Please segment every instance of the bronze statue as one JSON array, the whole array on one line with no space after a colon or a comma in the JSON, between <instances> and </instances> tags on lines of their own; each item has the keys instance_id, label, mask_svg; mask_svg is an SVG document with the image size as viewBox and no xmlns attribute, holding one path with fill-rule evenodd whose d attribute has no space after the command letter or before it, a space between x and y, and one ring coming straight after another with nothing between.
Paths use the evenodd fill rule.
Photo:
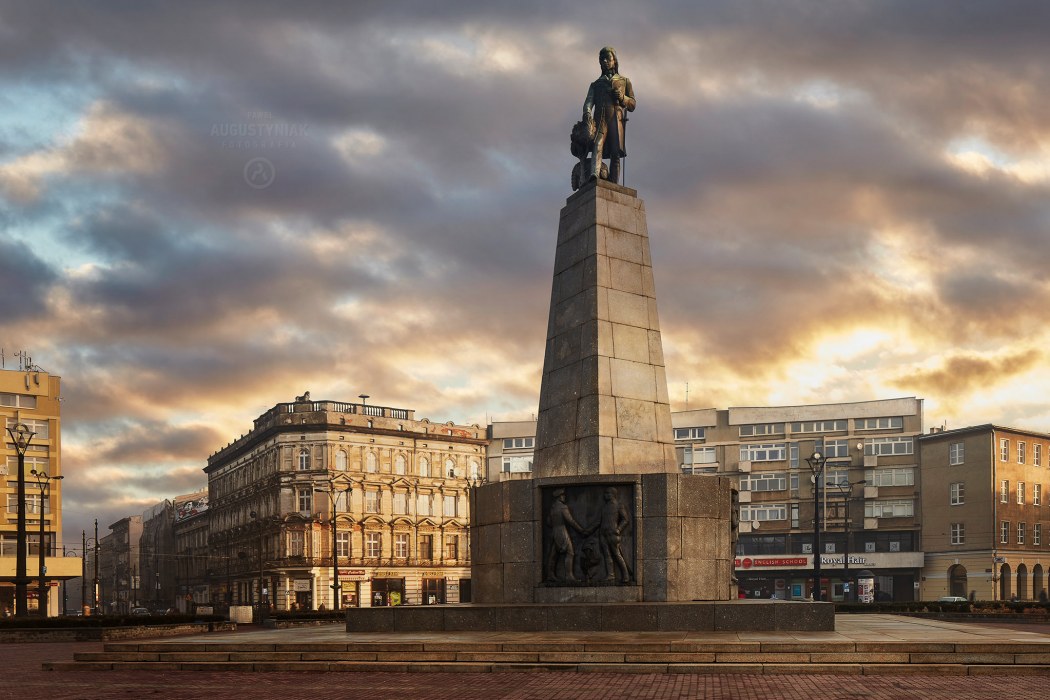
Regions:
<instances>
[{"instance_id":1,"label":"bronze statue","mask_svg":"<svg viewBox=\"0 0 1050 700\"><path fill-rule=\"evenodd\" d=\"M615 50L609 46L601 48L599 56L602 75L590 85L583 107L583 120L574 127L571 140L571 150L580 160L578 177L575 168L573 175L573 189L577 189L587 179L594 180L601 177L615 183L619 181L621 158L626 156L625 145L625 134L626 112L634 111L636 104L631 81L618 73L618 61ZM602 160L610 159L606 176Z\"/></svg>"}]
</instances>

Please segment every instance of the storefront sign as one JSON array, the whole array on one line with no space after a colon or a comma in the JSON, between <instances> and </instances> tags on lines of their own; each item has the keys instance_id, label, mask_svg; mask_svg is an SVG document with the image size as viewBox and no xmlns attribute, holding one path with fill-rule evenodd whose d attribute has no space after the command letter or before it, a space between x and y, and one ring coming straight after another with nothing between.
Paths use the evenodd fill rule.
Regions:
<instances>
[{"instance_id":1,"label":"storefront sign","mask_svg":"<svg viewBox=\"0 0 1050 700\"><path fill-rule=\"evenodd\" d=\"M356 581L363 581L369 579L365 569L339 569L339 576L341 580Z\"/></svg>"},{"instance_id":2,"label":"storefront sign","mask_svg":"<svg viewBox=\"0 0 1050 700\"><path fill-rule=\"evenodd\" d=\"M735 559L735 567L740 568L749 569L753 567L805 567L809 566L809 561L808 557L781 557L777 558L765 557L745 557Z\"/></svg>"},{"instance_id":3,"label":"storefront sign","mask_svg":"<svg viewBox=\"0 0 1050 700\"><path fill-rule=\"evenodd\" d=\"M293 585L292 590L296 592L307 592L311 591L311 587L312 581L309 579L296 579L292 581Z\"/></svg>"},{"instance_id":4,"label":"storefront sign","mask_svg":"<svg viewBox=\"0 0 1050 700\"><path fill-rule=\"evenodd\" d=\"M884 569L889 568L921 568L924 564L924 552L876 552L874 553L852 554L847 556L843 554L826 554L821 556L821 567L838 568L846 566ZM794 556L762 556L736 557L734 564L736 569L750 570L757 569L812 569L812 555Z\"/></svg>"},{"instance_id":5,"label":"storefront sign","mask_svg":"<svg viewBox=\"0 0 1050 700\"><path fill-rule=\"evenodd\" d=\"M399 578L403 576L402 572L395 571L386 570L382 571L377 571L373 572L373 578Z\"/></svg>"},{"instance_id":6,"label":"storefront sign","mask_svg":"<svg viewBox=\"0 0 1050 700\"><path fill-rule=\"evenodd\" d=\"M842 566L846 559L845 555L835 556L837 555L821 555L821 565ZM848 555L848 565L865 565L869 563L867 557L856 555Z\"/></svg>"}]
</instances>

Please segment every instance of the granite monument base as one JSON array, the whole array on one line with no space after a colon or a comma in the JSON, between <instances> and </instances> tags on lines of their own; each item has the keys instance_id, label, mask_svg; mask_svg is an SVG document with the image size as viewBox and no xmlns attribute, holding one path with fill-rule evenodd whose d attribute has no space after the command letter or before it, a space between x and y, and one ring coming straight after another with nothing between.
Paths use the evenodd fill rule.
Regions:
<instances>
[{"instance_id":1,"label":"granite monument base","mask_svg":"<svg viewBox=\"0 0 1050 700\"><path fill-rule=\"evenodd\" d=\"M347 609L345 630L349 633L432 632L509 632L587 631L602 632L679 631L702 632L733 631L834 631L834 604L796 601L756 600L690 602L521 604L486 605L474 604L426 606L405 606Z\"/></svg>"}]
</instances>

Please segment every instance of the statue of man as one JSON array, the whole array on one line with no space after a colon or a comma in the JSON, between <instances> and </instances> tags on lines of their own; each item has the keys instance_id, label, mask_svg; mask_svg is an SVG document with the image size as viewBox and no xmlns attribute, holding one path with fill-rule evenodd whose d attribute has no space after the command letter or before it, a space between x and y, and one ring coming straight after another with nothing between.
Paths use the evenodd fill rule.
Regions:
<instances>
[{"instance_id":1,"label":"statue of man","mask_svg":"<svg viewBox=\"0 0 1050 700\"><path fill-rule=\"evenodd\" d=\"M565 492L563 488L556 488L553 493L553 499L547 517L547 523L550 528L552 544L547 559L547 581L554 581L564 580L570 582L577 582L574 571L575 553L571 537L568 528L570 527L580 533L585 533L584 529L574 518L566 502ZM564 577L559 578L557 572L559 561L564 572Z\"/></svg>"},{"instance_id":2,"label":"statue of man","mask_svg":"<svg viewBox=\"0 0 1050 700\"><path fill-rule=\"evenodd\" d=\"M625 156L625 111L634 111L636 104L631 81L618 73L618 61L615 50L610 45L601 49L599 56L602 75L590 85L583 107L583 121L594 120L595 132L590 179L598 179L604 157L610 159L608 180L615 183L619 181L620 159Z\"/></svg>"},{"instance_id":3,"label":"statue of man","mask_svg":"<svg viewBox=\"0 0 1050 700\"><path fill-rule=\"evenodd\" d=\"M607 487L604 492L604 502L601 513L599 532L599 540L606 567L607 580L615 580L615 572L619 572L619 579L621 583L628 583L630 579L630 572L621 549L621 533L630 523L630 517L625 506L619 502L616 487Z\"/></svg>"}]
</instances>

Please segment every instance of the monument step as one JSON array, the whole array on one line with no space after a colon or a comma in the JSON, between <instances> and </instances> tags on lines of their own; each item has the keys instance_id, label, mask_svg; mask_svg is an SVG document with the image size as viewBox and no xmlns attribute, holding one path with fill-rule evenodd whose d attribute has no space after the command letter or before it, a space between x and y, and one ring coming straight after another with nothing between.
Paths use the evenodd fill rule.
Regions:
<instances>
[{"instance_id":1,"label":"monument step","mask_svg":"<svg viewBox=\"0 0 1050 700\"><path fill-rule=\"evenodd\" d=\"M43 667L49 670L167 670L279 672L507 672L550 671L644 673L880 674L949 674L953 675L1050 673L1050 643L1007 643L1003 644L924 642L791 641L787 642L650 641L625 639L620 642L611 641L461 642L449 641L312 643L308 644L156 643L108 643L101 652L76 652L73 661L46 662Z\"/></svg>"}]
</instances>

